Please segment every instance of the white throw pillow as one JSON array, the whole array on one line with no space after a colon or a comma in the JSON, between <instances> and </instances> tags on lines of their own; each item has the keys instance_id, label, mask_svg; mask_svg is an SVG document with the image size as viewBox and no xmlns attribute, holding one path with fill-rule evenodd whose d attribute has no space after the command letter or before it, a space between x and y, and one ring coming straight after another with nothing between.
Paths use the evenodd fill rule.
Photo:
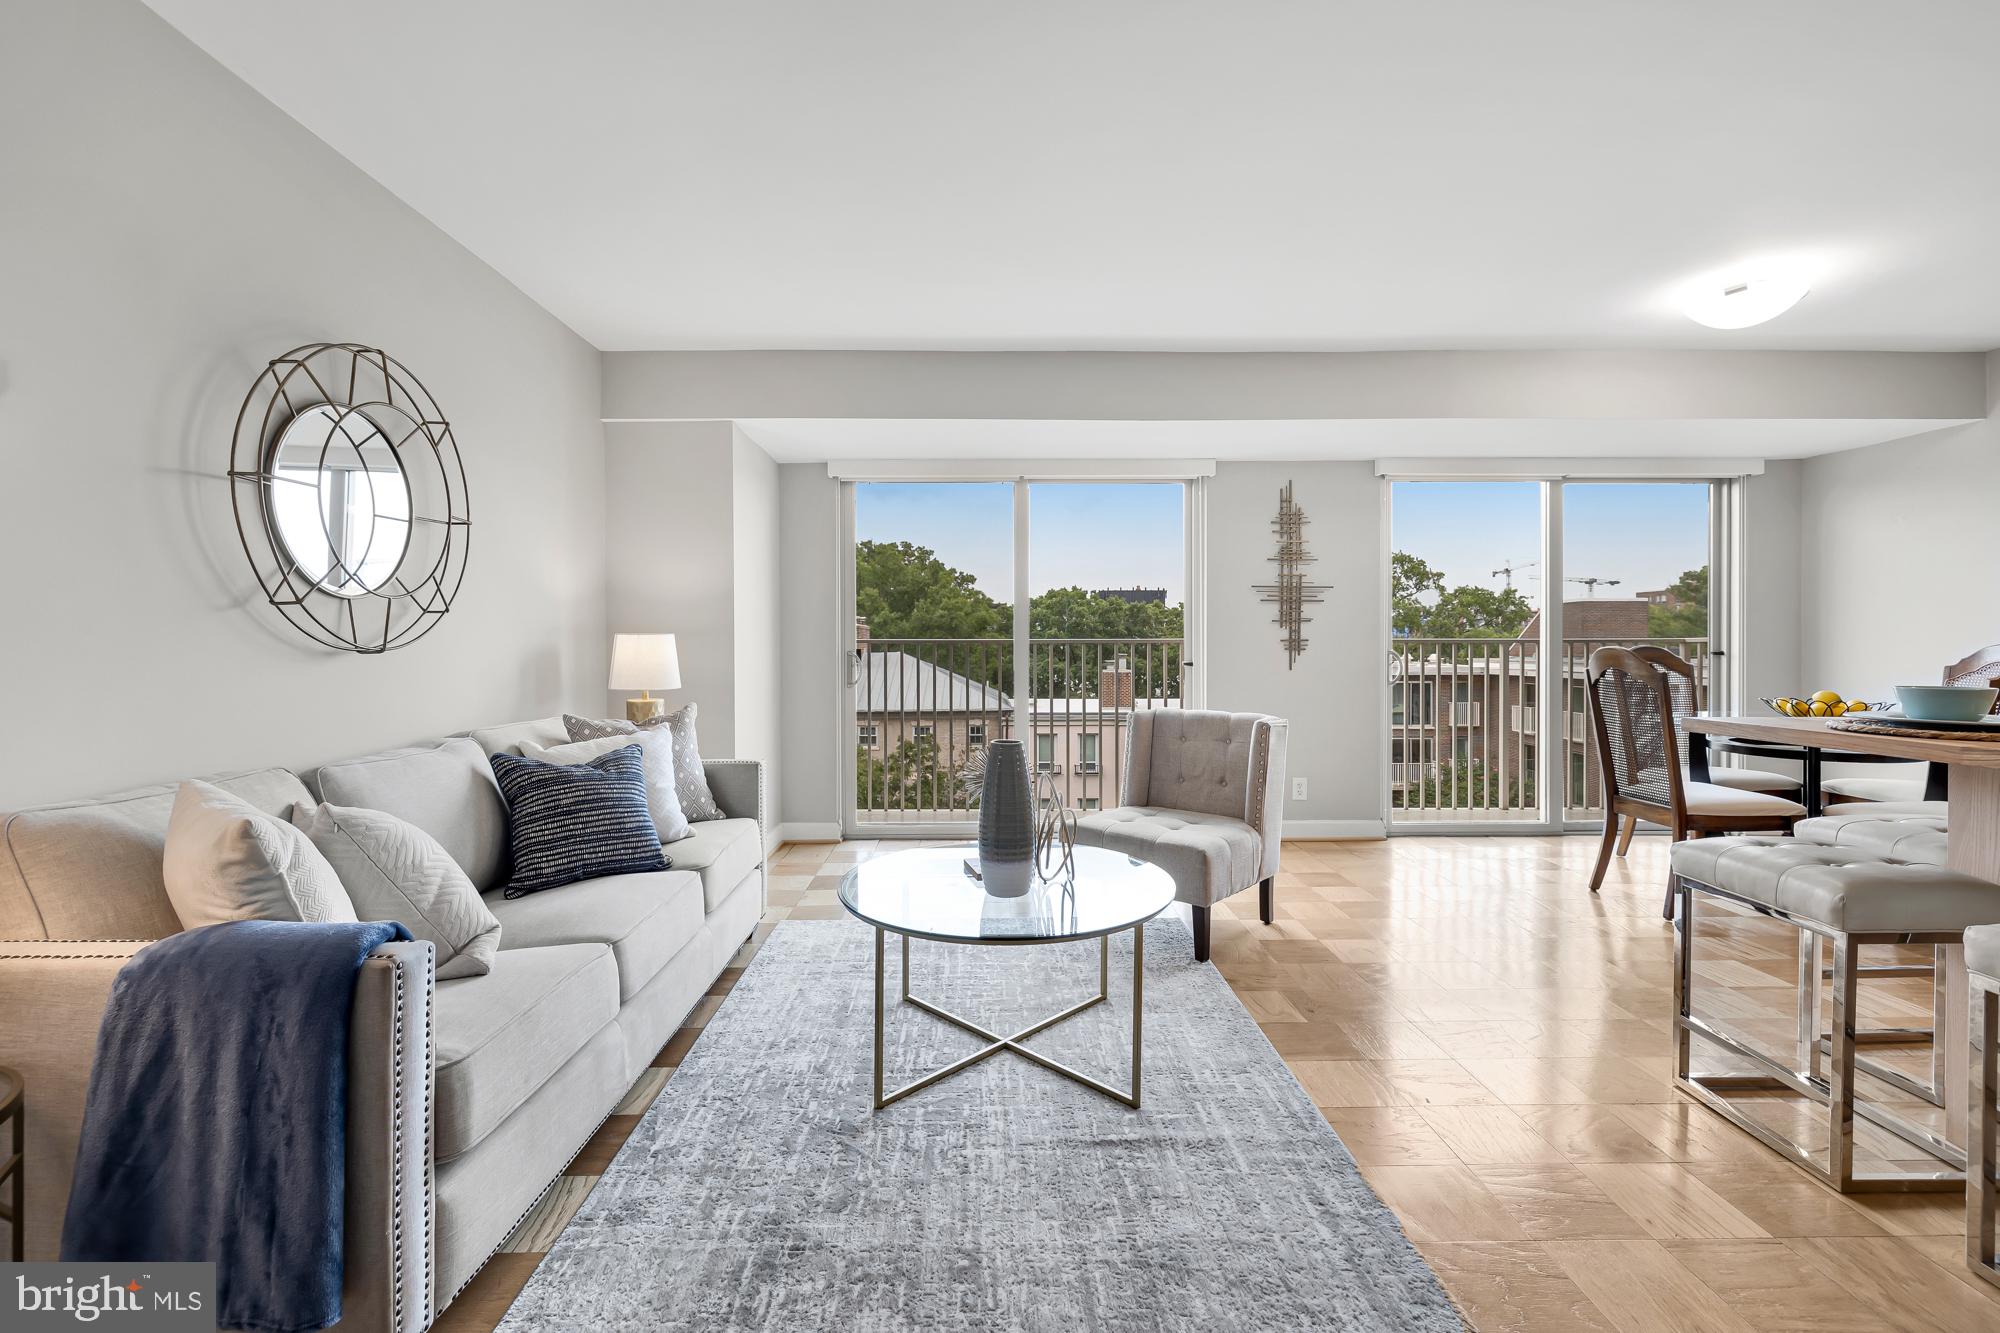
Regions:
<instances>
[{"instance_id":1,"label":"white throw pillow","mask_svg":"<svg viewBox=\"0 0 2000 1333\"><path fill-rule=\"evenodd\" d=\"M434 837L406 821L380 810L319 804L316 808L302 803L292 807L291 820L335 869L361 921L400 921L415 939L433 942L437 952L436 977L441 980L487 974L500 944L501 926L463 870Z\"/></svg>"},{"instance_id":2,"label":"white throw pillow","mask_svg":"<svg viewBox=\"0 0 2000 1333\"><path fill-rule=\"evenodd\" d=\"M628 745L638 744L642 750L648 798L648 808L663 844L689 837L692 831L678 796L673 737L667 730L653 730L581 741L546 748L526 741L520 747L523 757L550 763L566 765L582 764Z\"/></svg>"},{"instance_id":3,"label":"white throw pillow","mask_svg":"<svg viewBox=\"0 0 2000 1333\"><path fill-rule=\"evenodd\" d=\"M356 912L335 870L302 832L211 784L193 780L182 783L176 794L165 841L163 871L168 896L185 929L241 920L290 920L314 922L356 922Z\"/></svg>"}]
</instances>

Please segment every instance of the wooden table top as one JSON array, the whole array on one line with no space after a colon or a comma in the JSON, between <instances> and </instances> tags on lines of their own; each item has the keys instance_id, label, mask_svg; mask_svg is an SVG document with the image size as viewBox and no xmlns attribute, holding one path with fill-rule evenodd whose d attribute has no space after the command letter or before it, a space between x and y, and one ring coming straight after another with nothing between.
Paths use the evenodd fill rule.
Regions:
<instances>
[{"instance_id":1,"label":"wooden table top","mask_svg":"<svg viewBox=\"0 0 2000 1333\"><path fill-rule=\"evenodd\" d=\"M2000 741L1959 740L1834 730L1826 718L1793 718L1774 716L1721 716L1697 715L1684 719L1687 730L1719 736L1974 767L2000 769Z\"/></svg>"}]
</instances>

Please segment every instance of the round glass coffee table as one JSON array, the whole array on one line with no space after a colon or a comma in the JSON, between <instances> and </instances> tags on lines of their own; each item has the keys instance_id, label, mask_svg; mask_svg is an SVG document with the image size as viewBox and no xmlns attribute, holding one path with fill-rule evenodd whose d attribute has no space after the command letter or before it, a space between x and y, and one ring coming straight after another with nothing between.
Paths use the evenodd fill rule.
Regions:
<instances>
[{"instance_id":1,"label":"round glass coffee table","mask_svg":"<svg viewBox=\"0 0 2000 1333\"><path fill-rule=\"evenodd\" d=\"M1140 1105L1143 1020L1143 925L1174 901L1172 879L1158 867L1103 848L1075 847L1073 875L1046 883L1037 880L1025 895L1010 898L988 894L975 873L977 850L970 845L902 850L858 864L842 880L838 898L849 913L874 927L874 1105L877 1110L1006 1050L1134 1108ZM1098 939L1100 943L1099 993L1010 1035L1002 1035L910 992L910 939L957 944L1020 946ZM1100 1081L1026 1047L1026 1040L1109 999L1109 937L1126 929L1133 933L1132 1054L1130 1091ZM989 1044L976 1052L889 1092L884 1087L886 935L901 937L901 1001L971 1033Z\"/></svg>"}]
</instances>

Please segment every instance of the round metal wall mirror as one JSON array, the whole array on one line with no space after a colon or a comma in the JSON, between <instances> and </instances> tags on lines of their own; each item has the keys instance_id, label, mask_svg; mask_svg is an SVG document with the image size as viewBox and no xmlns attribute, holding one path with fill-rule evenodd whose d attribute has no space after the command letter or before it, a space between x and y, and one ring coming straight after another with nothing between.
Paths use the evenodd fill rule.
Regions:
<instances>
[{"instance_id":1,"label":"round metal wall mirror","mask_svg":"<svg viewBox=\"0 0 2000 1333\"><path fill-rule=\"evenodd\" d=\"M281 430L267 465L267 511L279 544L301 572L319 588L342 597L355 597L378 591L399 566L409 543L411 493L395 450L374 423L359 410L320 405L299 413Z\"/></svg>"},{"instance_id":2,"label":"round metal wall mirror","mask_svg":"<svg viewBox=\"0 0 2000 1333\"><path fill-rule=\"evenodd\" d=\"M420 382L386 352L356 344L309 344L273 360L253 384L237 420L230 474L239 537L268 601L298 629L326 646L364 653L384 652L414 642L443 619L464 577L471 525L463 470L449 423Z\"/></svg>"}]
</instances>

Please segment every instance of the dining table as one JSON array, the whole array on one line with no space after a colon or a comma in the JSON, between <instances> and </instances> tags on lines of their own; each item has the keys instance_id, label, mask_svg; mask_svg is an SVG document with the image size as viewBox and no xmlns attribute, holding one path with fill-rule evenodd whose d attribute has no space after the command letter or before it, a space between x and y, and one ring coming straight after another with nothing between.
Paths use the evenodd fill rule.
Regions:
<instances>
[{"instance_id":1,"label":"dining table","mask_svg":"<svg viewBox=\"0 0 2000 1333\"><path fill-rule=\"evenodd\" d=\"M1947 866L2000 885L2000 740L1838 729L1831 718L1696 715L1685 718L1691 767L1698 751L1718 738L1943 764L1948 767L1948 811ZM1962 947L1945 947L1945 1012L1937 1016L1945 1043L1946 1138L1962 1148L1966 1141L1969 1038L1968 989Z\"/></svg>"}]
</instances>

